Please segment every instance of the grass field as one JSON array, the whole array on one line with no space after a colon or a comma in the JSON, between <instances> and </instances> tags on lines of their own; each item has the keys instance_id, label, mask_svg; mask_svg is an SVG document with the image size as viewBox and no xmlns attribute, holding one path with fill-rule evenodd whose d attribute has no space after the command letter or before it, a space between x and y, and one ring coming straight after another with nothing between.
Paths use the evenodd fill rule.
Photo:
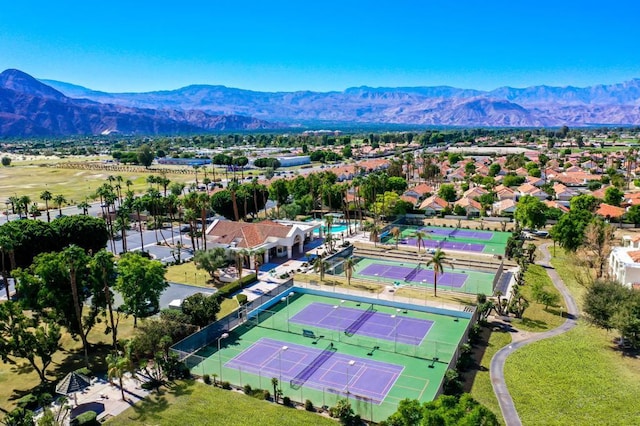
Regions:
<instances>
[{"instance_id":1,"label":"grass field","mask_svg":"<svg viewBox=\"0 0 640 426\"><path fill-rule=\"evenodd\" d=\"M527 346L517 351L506 360L505 371L506 381L523 424L567 425L600 425L637 424L640 413L637 397L640 393L640 359L622 356L611 341L616 335L589 325L582 318L575 329L563 335ZM567 255L559 249L552 263L576 298L580 307L585 290L575 279L576 269Z\"/></svg>"},{"instance_id":2,"label":"grass field","mask_svg":"<svg viewBox=\"0 0 640 426\"><path fill-rule=\"evenodd\" d=\"M129 408L121 414L106 423L110 425L164 425L168 426L181 425L223 424L227 426L245 426L251 424L259 424L263 426L336 426L336 421L305 411L289 408L266 401L261 401L243 394L216 388L192 381L180 381L168 389L162 389L160 393L152 395L143 401Z\"/></svg>"},{"instance_id":3,"label":"grass field","mask_svg":"<svg viewBox=\"0 0 640 426\"><path fill-rule=\"evenodd\" d=\"M105 183L108 176L122 176L125 182L130 179L133 184L131 188L136 193L145 191L148 186L146 179L151 173L142 172L138 173L69 169L54 167L56 163L63 160L56 160L46 161L42 160L34 162L21 162L9 167L0 168L0 202L13 195L24 196L29 196L32 202L38 202L44 209L44 203L40 198L40 194L46 189L54 195L62 194L70 205L75 205L91 197L100 186ZM194 174L168 174L170 181L180 182L194 181Z\"/></svg>"},{"instance_id":4,"label":"grass field","mask_svg":"<svg viewBox=\"0 0 640 426\"><path fill-rule=\"evenodd\" d=\"M0 363L0 408L7 410L15 408L14 400L19 398L38 385L40 381L37 374L26 361L18 359L16 364ZM74 341L68 333L63 333L60 344L63 349L54 355L52 364L48 368L47 378L53 381L58 380L68 373L84 366L82 347L80 339ZM94 346L90 354L90 368L92 372L106 372L107 368L104 362L104 358L111 348L111 335L104 335L104 323L95 325L88 337L89 342ZM133 318L121 317L118 329L118 339L126 339L133 336Z\"/></svg>"},{"instance_id":5,"label":"grass field","mask_svg":"<svg viewBox=\"0 0 640 426\"><path fill-rule=\"evenodd\" d=\"M215 288L210 282L210 275L205 271L201 269L197 269L194 262L186 262L179 265L175 265L169 266L166 270L165 278L170 282L172 282L206 288Z\"/></svg>"},{"instance_id":6,"label":"grass field","mask_svg":"<svg viewBox=\"0 0 640 426\"><path fill-rule=\"evenodd\" d=\"M515 327L525 331L540 332L556 328L564 322L564 318L561 317L561 312L566 312L566 306L562 298L543 267L536 265L530 265L525 275L525 279L526 285L521 287L522 295L531 303L524 314L523 319L513 319L512 322ZM535 301L532 295L532 285L537 282L542 283L545 290L558 295L560 302L557 306L551 306L545 310L543 305Z\"/></svg>"}]
</instances>

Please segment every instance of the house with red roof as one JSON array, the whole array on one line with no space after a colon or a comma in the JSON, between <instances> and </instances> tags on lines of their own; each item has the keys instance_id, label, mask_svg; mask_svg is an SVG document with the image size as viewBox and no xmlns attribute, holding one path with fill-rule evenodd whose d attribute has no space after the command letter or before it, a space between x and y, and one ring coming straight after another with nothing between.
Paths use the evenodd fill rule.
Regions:
<instances>
[{"instance_id":1,"label":"house with red roof","mask_svg":"<svg viewBox=\"0 0 640 426\"><path fill-rule=\"evenodd\" d=\"M429 197L422 202L419 207L420 210L424 210L426 215L434 215L439 213L449 207L449 203L445 200L441 198L436 195L431 195L433 196Z\"/></svg>"},{"instance_id":2,"label":"house with red roof","mask_svg":"<svg viewBox=\"0 0 640 426\"><path fill-rule=\"evenodd\" d=\"M625 215L626 211L624 208L611 205L605 203L601 203L599 207L596 211L595 214L603 218L608 219L619 219Z\"/></svg>"}]
</instances>

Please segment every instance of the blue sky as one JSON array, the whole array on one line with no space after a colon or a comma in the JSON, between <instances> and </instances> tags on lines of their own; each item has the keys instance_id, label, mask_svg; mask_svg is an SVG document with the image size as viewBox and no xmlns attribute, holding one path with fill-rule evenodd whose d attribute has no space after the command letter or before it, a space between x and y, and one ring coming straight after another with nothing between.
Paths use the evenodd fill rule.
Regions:
<instances>
[{"instance_id":1,"label":"blue sky","mask_svg":"<svg viewBox=\"0 0 640 426\"><path fill-rule=\"evenodd\" d=\"M192 84L218 84L246 89L272 91L311 90L325 91L363 85L378 87L450 85L464 88L491 89L505 85L520 87L542 84L583 86L600 83L616 83L640 76L640 6L634 1L603 2L585 1L433 1L429 0L359 1L288 1L198 0L175 2L138 0L84 1L13 1L3 2L0 12L0 69L17 68L39 78L61 80L104 91L143 91L173 89Z\"/></svg>"}]
</instances>

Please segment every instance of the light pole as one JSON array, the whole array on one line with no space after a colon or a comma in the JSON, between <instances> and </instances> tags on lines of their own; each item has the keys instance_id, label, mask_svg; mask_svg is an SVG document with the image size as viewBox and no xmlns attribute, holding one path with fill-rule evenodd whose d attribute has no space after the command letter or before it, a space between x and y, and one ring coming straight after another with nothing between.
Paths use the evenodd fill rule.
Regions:
<instances>
[{"instance_id":1,"label":"light pole","mask_svg":"<svg viewBox=\"0 0 640 426\"><path fill-rule=\"evenodd\" d=\"M282 346L278 354L279 358L279 382L281 388L282 386L282 352L286 351L288 348L288 346Z\"/></svg>"},{"instance_id":2,"label":"light pole","mask_svg":"<svg viewBox=\"0 0 640 426\"><path fill-rule=\"evenodd\" d=\"M355 361L353 360L349 360L347 366L347 373L346 388L347 400L349 397L349 368L354 366L355 365Z\"/></svg>"},{"instance_id":3,"label":"light pole","mask_svg":"<svg viewBox=\"0 0 640 426\"><path fill-rule=\"evenodd\" d=\"M221 352L220 354L221 348L221 340L229 337L229 333L223 333L217 340L218 352L219 359L220 379L221 383L222 381L222 365Z\"/></svg>"},{"instance_id":4,"label":"light pole","mask_svg":"<svg viewBox=\"0 0 640 426\"><path fill-rule=\"evenodd\" d=\"M285 302L286 299L286 303L287 323L287 329L288 333L290 331L289 326L289 317L290 319L289 312L289 298L293 296L294 294L294 292L290 292L287 296L283 296L281 299L282 302Z\"/></svg>"}]
</instances>

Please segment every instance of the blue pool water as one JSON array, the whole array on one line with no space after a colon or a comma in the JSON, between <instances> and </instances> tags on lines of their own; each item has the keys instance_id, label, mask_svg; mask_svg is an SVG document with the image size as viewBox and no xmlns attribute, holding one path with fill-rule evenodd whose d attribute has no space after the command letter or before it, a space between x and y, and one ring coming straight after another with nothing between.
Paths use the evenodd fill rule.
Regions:
<instances>
[{"instance_id":1,"label":"blue pool water","mask_svg":"<svg viewBox=\"0 0 640 426\"><path fill-rule=\"evenodd\" d=\"M339 233L344 232L348 229L346 225L339 224L341 225L332 225L331 229L331 233L335 235L336 234L341 234ZM323 224L322 229L323 233L327 233L327 227ZM320 231L316 230L315 229L314 234L318 235Z\"/></svg>"}]
</instances>

